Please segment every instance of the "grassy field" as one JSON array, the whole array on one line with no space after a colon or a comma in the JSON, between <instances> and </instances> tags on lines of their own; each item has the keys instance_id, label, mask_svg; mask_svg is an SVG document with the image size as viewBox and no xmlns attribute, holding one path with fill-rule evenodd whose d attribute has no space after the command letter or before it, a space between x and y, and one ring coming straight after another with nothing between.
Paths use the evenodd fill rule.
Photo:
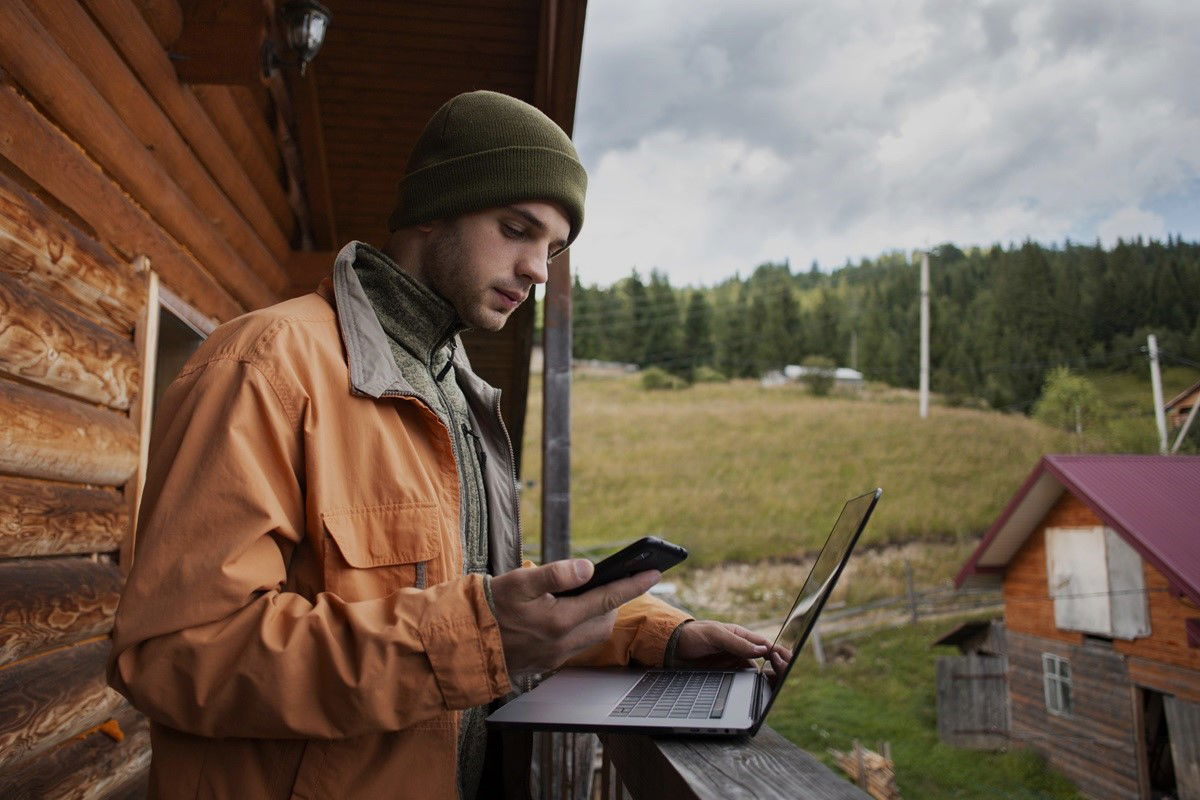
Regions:
<instances>
[{"instance_id":1,"label":"grassy field","mask_svg":"<svg viewBox=\"0 0 1200 800\"><path fill-rule=\"evenodd\" d=\"M696 385L681 391L646 392L633 376L576 377L572 402L572 537L576 551L593 554L650 532L689 547L692 566L804 554L820 545L845 497L879 485L886 491L865 541L867 546L916 540L964 543L984 531L1043 453L1070 451L1073 438L1020 415L935 406L927 420L919 420L914 398L891 391L871 399L811 396L798 386L767 389L752 381ZM524 449L526 488L521 501L528 555L537 556L540 525L540 381L534 375Z\"/></svg>"},{"instance_id":2,"label":"grassy field","mask_svg":"<svg viewBox=\"0 0 1200 800\"><path fill-rule=\"evenodd\" d=\"M1099 430L1090 433L1088 449L1106 449L1118 452L1157 452L1159 440L1155 421L1151 384L1148 370L1134 373L1088 372L1085 376L1095 384L1108 408L1108 413ZM1175 365L1162 368L1163 400L1168 402L1200 378L1200 370ZM1181 452L1200 452L1200 428L1190 432L1188 439L1181 447ZM1169 433L1169 443L1174 445L1175 435Z\"/></svg>"},{"instance_id":3,"label":"grassy field","mask_svg":"<svg viewBox=\"0 0 1200 800\"><path fill-rule=\"evenodd\" d=\"M828 749L850 750L855 739L874 749L880 741L890 742L901 796L908 800L940 799L983 800L1045 800L1049 798L1081 798L1070 783L1049 769L1038 755L1022 748L1000 754L963 750L940 743L936 731L934 667L937 655L957 655L953 648L931 649L928 644L958 622L944 620L881 631L854 640L855 653L850 663L829 663L819 673L812 659L801 657L769 719L770 725L793 742L819 757L836 770ZM838 643L826 641L826 651L832 653Z\"/></svg>"}]
</instances>

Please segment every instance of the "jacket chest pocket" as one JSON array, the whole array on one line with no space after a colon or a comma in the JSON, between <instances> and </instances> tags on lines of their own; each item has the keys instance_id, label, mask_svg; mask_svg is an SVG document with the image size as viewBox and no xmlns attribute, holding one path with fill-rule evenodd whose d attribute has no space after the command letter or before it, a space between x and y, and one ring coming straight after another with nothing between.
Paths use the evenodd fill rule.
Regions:
<instances>
[{"instance_id":1,"label":"jacket chest pocket","mask_svg":"<svg viewBox=\"0 0 1200 800\"><path fill-rule=\"evenodd\" d=\"M402 588L422 588L445 579L440 568L441 538L441 518L435 503L414 502L323 512L322 517L326 534L324 565L325 588L348 602L385 596Z\"/></svg>"}]
</instances>

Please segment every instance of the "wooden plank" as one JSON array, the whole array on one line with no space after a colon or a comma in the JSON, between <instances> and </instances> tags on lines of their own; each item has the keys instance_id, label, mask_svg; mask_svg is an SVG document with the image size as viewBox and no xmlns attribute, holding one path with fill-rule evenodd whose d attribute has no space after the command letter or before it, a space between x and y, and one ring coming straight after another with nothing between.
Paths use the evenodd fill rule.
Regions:
<instances>
[{"instance_id":1,"label":"wooden plank","mask_svg":"<svg viewBox=\"0 0 1200 800\"><path fill-rule=\"evenodd\" d=\"M85 0L88 6L134 71L227 196L251 225L277 263L284 261L289 251L290 215L282 189L276 181L254 182L228 143L189 87L180 83L166 54L155 45L152 31L137 19L131 0ZM285 212L280 220L276 213L281 209Z\"/></svg>"},{"instance_id":2,"label":"wooden plank","mask_svg":"<svg viewBox=\"0 0 1200 800\"><path fill-rule=\"evenodd\" d=\"M130 266L118 262L95 242L5 175L0 172L0 274L10 275L73 306L76 312L109 329L128 334L144 301L144 289ZM7 130L10 119L5 116Z\"/></svg>"},{"instance_id":3,"label":"wooden plank","mask_svg":"<svg viewBox=\"0 0 1200 800\"><path fill-rule=\"evenodd\" d=\"M0 118L4 119L4 131L0 138L0 153L88 223L112 247L128 255L145 254L151 259L156 270L175 290L199 308L220 319L227 321L245 310L182 245L175 241L71 140L24 99L0 71ZM15 262L0 256L0 264L16 264L3 268L33 277L51 266L63 264L58 272L47 272L52 288L60 286L73 297L86 297L86 288L96 280L93 269L82 270L75 265L82 261L73 239L53 238ZM129 320L123 323L130 330L143 301L140 295L137 303L119 302ZM5 203L5 193L15 196L12 182L1 179L0 204ZM14 207L10 202L3 210L6 217ZM0 255L8 247L0 237ZM108 311L108 304L100 303L97 307Z\"/></svg>"},{"instance_id":4,"label":"wooden plank","mask_svg":"<svg viewBox=\"0 0 1200 800\"><path fill-rule=\"evenodd\" d=\"M271 103L268 99L261 102L252 89L244 86L224 86L223 88L241 115L243 120L258 143L261 151L277 175L282 168L283 160L272 125L273 114L270 108Z\"/></svg>"},{"instance_id":5,"label":"wooden plank","mask_svg":"<svg viewBox=\"0 0 1200 800\"><path fill-rule=\"evenodd\" d=\"M265 152L257 137L234 102L231 87L212 85L193 85L191 91L219 132L221 136L252 182L286 237L290 240L295 230L295 219L279 179L280 157L276 148L269 153Z\"/></svg>"},{"instance_id":6,"label":"wooden plank","mask_svg":"<svg viewBox=\"0 0 1200 800\"><path fill-rule=\"evenodd\" d=\"M601 736L602 743L616 765L618 773L636 800L652 798L676 798L716 800L864 800L869 796L831 771L815 758L765 726L753 739L693 739L611 734Z\"/></svg>"},{"instance_id":7,"label":"wooden plank","mask_svg":"<svg viewBox=\"0 0 1200 800\"><path fill-rule=\"evenodd\" d=\"M1200 703L1200 671L1190 669L1172 664L1140 657L1127 658L1130 677L1135 684L1177 696L1190 702Z\"/></svg>"},{"instance_id":8,"label":"wooden plank","mask_svg":"<svg viewBox=\"0 0 1200 800\"><path fill-rule=\"evenodd\" d=\"M106 25L108 34L121 50L120 55L77 0L41 0L32 8L68 58L80 69L86 69L93 90L114 109L120 109L120 118L202 214L269 286L284 282L279 265L288 252L287 242L261 199L194 98L178 83L168 59L129 0L87 0L92 12Z\"/></svg>"},{"instance_id":9,"label":"wooden plank","mask_svg":"<svg viewBox=\"0 0 1200 800\"><path fill-rule=\"evenodd\" d=\"M127 704L123 704L111 715L122 735L121 741L116 741L100 729L67 740L47 752L6 768L0 778L0 796L17 800L46 800L94 798L108 798L119 795L143 781L148 772L151 757L149 724L145 717Z\"/></svg>"},{"instance_id":10,"label":"wooden plank","mask_svg":"<svg viewBox=\"0 0 1200 800\"><path fill-rule=\"evenodd\" d=\"M332 268L336 255L335 251L298 251L293 254L288 266L288 270L292 277L292 286L288 293L288 297L294 297L314 291L321 281L332 272Z\"/></svg>"},{"instance_id":11,"label":"wooden plank","mask_svg":"<svg viewBox=\"0 0 1200 800\"><path fill-rule=\"evenodd\" d=\"M20 560L0 563L0 665L109 633L123 582L119 570L110 562L73 557L64 558Z\"/></svg>"},{"instance_id":12,"label":"wooden plank","mask_svg":"<svg viewBox=\"0 0 1200 800\"><path fill-rule=\"evenodd\" d=\"M122 574L128 575L135 556L138 514L147 471L156 380L160 318L159 283L157 276L151 271L149 279L148 303L137 331L137 349L142 369L143 379L132 418L139 432L139 442L137 468L124 488L129 506L130 529L121 546L120 561Z\"/></svg>"},{"instance_id":13,"label":"wooden plank","mask_svg":"<svg viewBox=\"0 0 1200 800\"><path fill-rule=\"evenodd\" d=\"M30 387L0 380L0 471L16 476L113 486L122 485L136 469L138 440L137 431L128 417Z\"/></svg>"},{"instance_id":14,"label":"wooden plank","mask_svg":"<svg viewBox=\"0 0 1200 800\"><path fill-rule=\"evenodd\" d=\"M179 3L175 0L134 0L137 9L153 32L158 43L164 48L169 48L178 38L181 32L183 24L183 16Z\"/></svg>"},{"instance_id":15,"label":"wooden plank","mask_svg":"<svg viewBox=\"0 0 1200 800\"><path fill-rule=\"evenodd\" d=\"M107 638L78 645L10 665L0 670L0 769L21 762L47 751L70 738L106 721L124 702L120 695L106 686L105 665L110 645Z\"/></svg>"},{"instance_id":16,"label":"wooden plank","mask_svg":"<svg viewBox=\"0 0 1200 800\"><path fill-rule=\"evenodd\" d=\"M0 557L18 557L78 554L116 550L129 525L128 509L123 495L117 491L18 478L0 477Z\"/></svg>"},{"instance_id":17,"label":"wooden plank","mask_svg":"<svg viewBox=\"0 0 1200 800\"><path fill-rule=\"evenodd\" d=\"M321 111L316 88L316 68L311 68L303 78L292 71L285 72L285 78L292 100L292 109L303 168L304 192L312 234L313 250L328 250L340 246L335 226Z\"/></svg>"},{"instance_id":18,"label":"wooden plank","mask_svg":"<svg viewBox=\"0 0 1200 800\"><path fill-rule=\"evenodd\" d=\"M206 263L240 301L253 308L272 304L276 297L261 275L255 273L160 163L142 144L111 105L102 97L23 2L12 0L0 4L0 63L24 89L80 143L168 231Z\"/></svg>"},{"instance_id":19,"label":"wooden plank","mask_svg":"<svg viewBox=\"0 0 1200 800\"><path fill-rule=\"evenodd\" d=\"M1175 697L1167 696L1164 701L1178 793L1178 800L1200 800L1200 704L1188 702Z\"/></svg>"},{"instance_id":20,"label":"wooden plank","mask_svg":"<svg viewBox=\"0 0 1200 800\"><path fill-rule=\"evenodd\" d=\"M13 277L0 273L0 371L21 379L117 409L128 409L139 382L139 369L133 344L129 339L102 327L73 312L41 293L24 287Z\"/></svg>"}]
</instances>

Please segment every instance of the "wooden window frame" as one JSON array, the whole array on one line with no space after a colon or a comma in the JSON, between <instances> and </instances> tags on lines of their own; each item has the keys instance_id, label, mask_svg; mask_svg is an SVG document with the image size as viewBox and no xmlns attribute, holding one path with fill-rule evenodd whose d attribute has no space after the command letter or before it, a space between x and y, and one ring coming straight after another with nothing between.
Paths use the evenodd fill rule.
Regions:
<instances>
[{"instance_id":1,"label":"wooden window frame","mask_svg":"<svg viewBox=\"0 0 1200 800\"><path fill-rule=\"evenodd\" d=\"M1073 685L1070 662L1067 657L1052 653L1042 652L1043 687L1045 704L1048 712L1057 716L1069 717L1073 716L1072 707Z\"/></svg>"}]
</instances>

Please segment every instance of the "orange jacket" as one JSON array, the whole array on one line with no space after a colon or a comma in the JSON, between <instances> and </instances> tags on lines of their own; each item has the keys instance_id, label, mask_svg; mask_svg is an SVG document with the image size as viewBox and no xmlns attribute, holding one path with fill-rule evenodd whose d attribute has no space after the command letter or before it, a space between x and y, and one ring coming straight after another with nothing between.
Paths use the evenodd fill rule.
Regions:
<instances>
[{"instance_id":1,"label":"orange jacket","mask_svg":"<svg viewBox=\"0 0 1200 800\"><path fill-rule=\"evenodd\" d=\"M449 433L434 413L407 390L350 264L354 243L339 253L332 280L315 293L246 315L219 328L191 359L158 408L134 559L115 622L109 681L152 721L151 795L157 797L318 798L455 798L458 710L493 701L511 691L499 631L479 576L462 576L458 481ZM459 347L455 370L485 442L491 568L496 574L519 566L520 550L512 452L499 415L499 393L472 373ZM661 663L669 635L686 616L646 596L622 608L611 640L579 658L592 664Z\"/></svg>"}]
</instances>

